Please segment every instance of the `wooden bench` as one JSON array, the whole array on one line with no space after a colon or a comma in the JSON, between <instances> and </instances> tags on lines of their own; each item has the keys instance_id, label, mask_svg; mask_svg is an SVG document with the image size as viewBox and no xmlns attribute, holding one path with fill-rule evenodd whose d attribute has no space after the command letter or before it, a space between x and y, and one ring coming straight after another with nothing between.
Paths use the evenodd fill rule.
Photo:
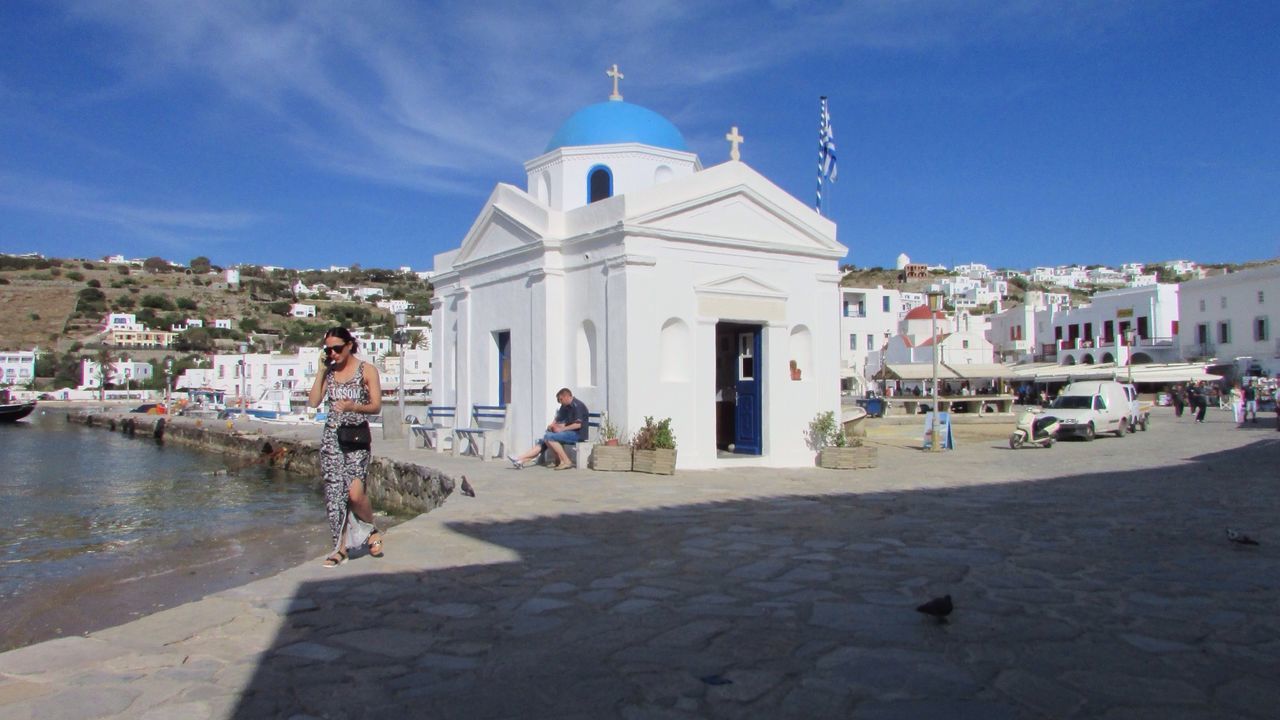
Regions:
<instances>
[{"instance_id":1,"label":"wooden bench","mask_svg":"<svg viewBox=\"0 0 1280 720\"><path fill-rule=\"evenodd\" d=\"M432 405L427 409L427 422L423 424L410 424L411 438L420 439L422 444L418 447L425 449L433 449L439 453L444 451L444 441L448 440L450 444L454 445L452 431L455 425L456 407Z\"/></svg>"},{"instance_id":2,"label":"wooden bench","mask_svg":"<svg viewBox=\"0 0 1280 720\"><path fill-rule=\"evenodd\" d=\"M455 437L454 454L459 456L469 451L484 461L494 454L494 446L489 439L497 438L500 451L506 429L507 406L477 405L472 406L471 427L452 429Z\"/></svg>"},{"instance_id":3,"label":"wooden bench","mask_svg":"<svg viewBox=\"0 0 1280 720\"><path fill-rule=\"evenodd\" d=\"M602 413L596 412L588 412L588 440L571 443L561 443L574 466L580 468L586 468L593 446L600 442L599 433ZM539 463L545 465L553 465L557 462L553 451L545 445L538 459Z\"/></svg>"}]
</instances>

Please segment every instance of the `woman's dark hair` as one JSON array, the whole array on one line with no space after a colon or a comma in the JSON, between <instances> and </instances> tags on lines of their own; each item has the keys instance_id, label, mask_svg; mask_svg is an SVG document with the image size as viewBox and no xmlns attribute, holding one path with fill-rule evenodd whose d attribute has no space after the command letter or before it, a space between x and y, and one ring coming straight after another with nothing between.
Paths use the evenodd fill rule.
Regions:
<instances>
[{"instance_id":1,"label":"woman's dark hair","mask_svg":"<svg viewBox=\"0 0 1280 720\"><path fill-rule=\"evenodd\" d=\"M358 342L345 327L339 326L328 329L324 336L326 338L335 337L340 339L347 343L351 344L351 354L356 354L359 348Z\"/></svg>"}]
</instances>

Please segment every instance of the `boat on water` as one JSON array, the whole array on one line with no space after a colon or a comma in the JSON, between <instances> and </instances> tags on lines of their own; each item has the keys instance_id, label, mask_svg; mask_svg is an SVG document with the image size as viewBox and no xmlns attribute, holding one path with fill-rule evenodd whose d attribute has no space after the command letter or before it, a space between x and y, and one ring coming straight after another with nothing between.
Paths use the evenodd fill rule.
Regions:
<instances>
[{"instance_id":1,"label":"boat on water","mask_svg":"<svg viewBox=\"0 0 1280 720\"><path fill-rule=\"evenodd\" d=\"M36 401L11 403L7 402L0 404L0 423L11 423L16 422L30 415L37 405Z\"/></svg>"},{"instance_id":2,"label":"boat on water","mask_svg":"<svg viewBox=\"0 0 1280 720\"><path fill-rule=\"evenodd\" d=\"M178 413L183 416L199 418L218 418L226 409L224 391L211 388L188 389L188 400Z\"/></svg>"},{"instance_id":3,"label":"boat on water","mask_svg":"<svg viewBox=\"0 0 1280 720\"><path fill-rule=\"evenodd\" d=\"M241 414L264 420L276 420L293 415L290 397L288 390L277 387L265 389L252 403L239 407L227 407L220 416L227 417Z\"/></svg>"}]
</instances>

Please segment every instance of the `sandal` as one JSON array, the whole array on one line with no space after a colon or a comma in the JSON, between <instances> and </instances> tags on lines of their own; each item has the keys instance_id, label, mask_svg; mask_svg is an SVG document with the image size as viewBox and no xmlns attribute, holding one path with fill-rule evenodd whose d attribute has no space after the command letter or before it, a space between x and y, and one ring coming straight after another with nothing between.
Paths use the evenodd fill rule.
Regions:
<instances>
[{"instance_id":1,"label":"sandal","mask_svg":"<svg viewBox=\"0 0 1280 720\"><path fill-rule=\"evenodd\" d=\"M345 563L348 558L345 553L335 552L326 558L323 563L323 567L328 568L335 568Z\"/></svg>"},{"instance_id":2,"label":"sandal","mask_svg":"<svg viewBox=\"0 0 1280 720\"><path fill-rule=\"evenodd\" d=\"M370 540L367 545L370 556L376 558L382 558L384 555L382 548L383 543L382 538L382 533L379 531L374 531L378 538L375 540Z\"/></svg>"}]
</instances>

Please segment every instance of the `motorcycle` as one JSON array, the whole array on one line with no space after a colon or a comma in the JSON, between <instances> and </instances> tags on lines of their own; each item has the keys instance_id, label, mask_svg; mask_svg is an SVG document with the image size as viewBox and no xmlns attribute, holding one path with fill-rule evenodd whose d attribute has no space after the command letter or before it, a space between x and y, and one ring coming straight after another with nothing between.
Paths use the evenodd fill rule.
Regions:
<instances>
[{"instance_id":1,"label":"motorcycle","mask_svg":"<svg viewBox=\"0 0 1280 720\"><path fill-rule=\"evenodd\" d=\"M1009 442L1010 448L1015 450L1026 444L1032 444L1047 448L1052 447L1059 427L1059 422L1056 417L1049 415L1043 415L1039 409L1027 409L1022 412L1017 419L1014 432L1010 435Z\"/></svg>"}]
</instances>

